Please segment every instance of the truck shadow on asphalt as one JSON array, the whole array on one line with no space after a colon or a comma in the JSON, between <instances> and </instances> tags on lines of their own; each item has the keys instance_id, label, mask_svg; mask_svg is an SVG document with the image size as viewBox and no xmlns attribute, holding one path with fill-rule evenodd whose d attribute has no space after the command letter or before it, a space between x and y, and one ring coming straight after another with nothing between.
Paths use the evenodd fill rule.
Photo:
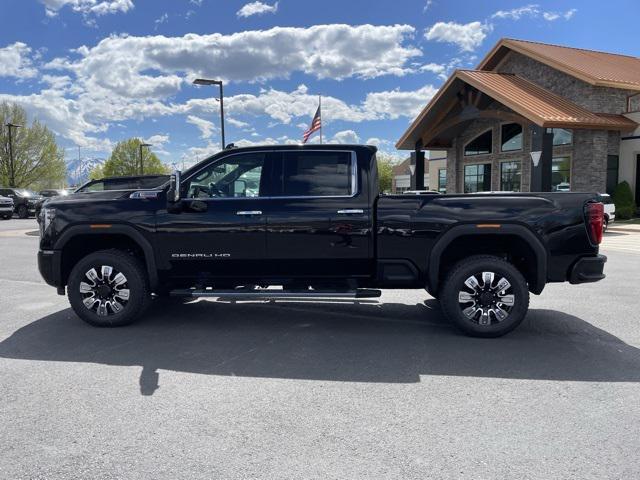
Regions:
<instances>
[{"instance_id":1,"label":"truck shadow on asphalt","mask_svg":"<svg viewBox=\"0 0 640 480\"><path fill-rule=\"evenodd\" d=\"M243 303L239 304L199 301L184 305L158 302L141 321L129 327L114 329L93 328L83 323L68 309L43 317L18 330L0 344L0 357L15 359L92 363L143 367L139 382L142 395L151 395L161 384L159 369L213 375L360 382L419 382L422 375L462 376L519 379L618 382L640 382L640 350L576 317L558 311L532 309L524 323L514 332L500 339L477 339L463 336L447 323L434 300L416 305L357 302L330 303L314 302Z\"/></svg>"}]
</instances>

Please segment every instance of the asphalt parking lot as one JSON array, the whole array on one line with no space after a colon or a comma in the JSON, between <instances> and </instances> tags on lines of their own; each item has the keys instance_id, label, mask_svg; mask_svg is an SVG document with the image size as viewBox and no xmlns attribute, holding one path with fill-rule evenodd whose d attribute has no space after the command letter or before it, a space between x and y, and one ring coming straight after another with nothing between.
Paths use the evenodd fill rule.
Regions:
<instances>
[{"instance_id":1,"label":"asphalt parking lot","mask_svg":"<svg viewBox=\"0 0 640 480\"><path fill-rule=\"evenodd\" d=\"M436 303L423 291L388 291L380 302L275 302L156 304L142 322L123 329L94 329L73 316L66 299L42 282L36 268L37 237L26 233L37 229L35 220L0 221L0 478L147 478L162 479L277 478L285 479L406 478L640 479L640 281L640 233L607 233L602 251L609 256L605 281L585 286L549 285L541 297L532 296L530 314L522 327L502 339L488 340L463 337L445 322Z\"/></svg>"}]
</instances>

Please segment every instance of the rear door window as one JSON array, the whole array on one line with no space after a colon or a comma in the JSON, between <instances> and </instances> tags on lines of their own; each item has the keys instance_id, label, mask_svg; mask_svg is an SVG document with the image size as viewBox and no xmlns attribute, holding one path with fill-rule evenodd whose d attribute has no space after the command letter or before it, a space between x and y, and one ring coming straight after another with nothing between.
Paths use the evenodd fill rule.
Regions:
<instances>
[{"instance_id":1,"label":"rear door window","mask_svg":"<svg viewBox=\"0 0 640 480\"><path fill-rule=\"evenodd\" d=\"M350 196L355 194L355 157L351 152L329 151L323 152L301 151L299 152L283 152L281 181L282 181L281 195L289 197L321 197Z\"/></svg>"}]
</instances>

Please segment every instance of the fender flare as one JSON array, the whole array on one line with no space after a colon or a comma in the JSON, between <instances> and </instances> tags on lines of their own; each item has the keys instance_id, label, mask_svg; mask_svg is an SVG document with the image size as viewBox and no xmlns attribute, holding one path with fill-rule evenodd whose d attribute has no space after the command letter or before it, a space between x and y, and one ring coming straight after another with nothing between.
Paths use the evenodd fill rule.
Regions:
<instances>
[{"instance_id":1,"label":"fender flare","mask_svg":"<svg viewBox=\"0 0 640 480\"><path fill-rule=\"evenodd\" d=\"M511 235L519 237L523 240L531 247L536 259L537 272L534 284L530 285L531 291L535 294L540 294L545 287L547 275L547 262L548 254L546 249L541 241L531 230L524 226L516 224L500 224L499 228L492 229L480 228L475 223L454 226L444 232L436 241L429 255L429 262L427 272L428 288L431 293L436 293L439 286L440 260L443 253L453 240L463 236L478 235Z\"/></svg>"},{"instance_id":2,"label":"fender flare","mask_svg":"<svg viewBox=\"0 0 640 480\"><path fill-rule=\"evenodd\" d=\"M78 235L93 235L116 234L126 236L138 245L143 250L145 258L145 265L151 288L154 289L158 286L158 275L153 247L150 243L138 230L131 226L122 224L112 224L107 228L96 229L87 224L77 225L66 228L54 244L54 249L62 251L67 243Z\"/></svg>"}]
</instances>

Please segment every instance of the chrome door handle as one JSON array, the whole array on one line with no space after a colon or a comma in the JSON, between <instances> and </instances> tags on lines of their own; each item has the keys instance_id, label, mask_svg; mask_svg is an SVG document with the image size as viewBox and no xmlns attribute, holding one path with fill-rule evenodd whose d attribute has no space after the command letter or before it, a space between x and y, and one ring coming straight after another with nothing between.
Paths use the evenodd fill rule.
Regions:
<instances>
[{"instance_id":1,"label":"chrome door handle","mask_svg":"<svg viewBox=\"0 0 640 480\"><path fill-rule=\"evenodd\" d=\"M344 210L338 210L337 213L340 214L363 214L365 210L361 209L346 209Z\"/></svg>"},{"instance_id":2,"label":"chrome door handle","mask_svg":"<svg viewBox=\"0 0 640 480\"><path fill-rule=\"evenodd\" d=\"M237 211L236 214L237 215L249 216L254 215L262 215L262 211L256 210L252 211Z\"/></svg>"}]
</instances>

